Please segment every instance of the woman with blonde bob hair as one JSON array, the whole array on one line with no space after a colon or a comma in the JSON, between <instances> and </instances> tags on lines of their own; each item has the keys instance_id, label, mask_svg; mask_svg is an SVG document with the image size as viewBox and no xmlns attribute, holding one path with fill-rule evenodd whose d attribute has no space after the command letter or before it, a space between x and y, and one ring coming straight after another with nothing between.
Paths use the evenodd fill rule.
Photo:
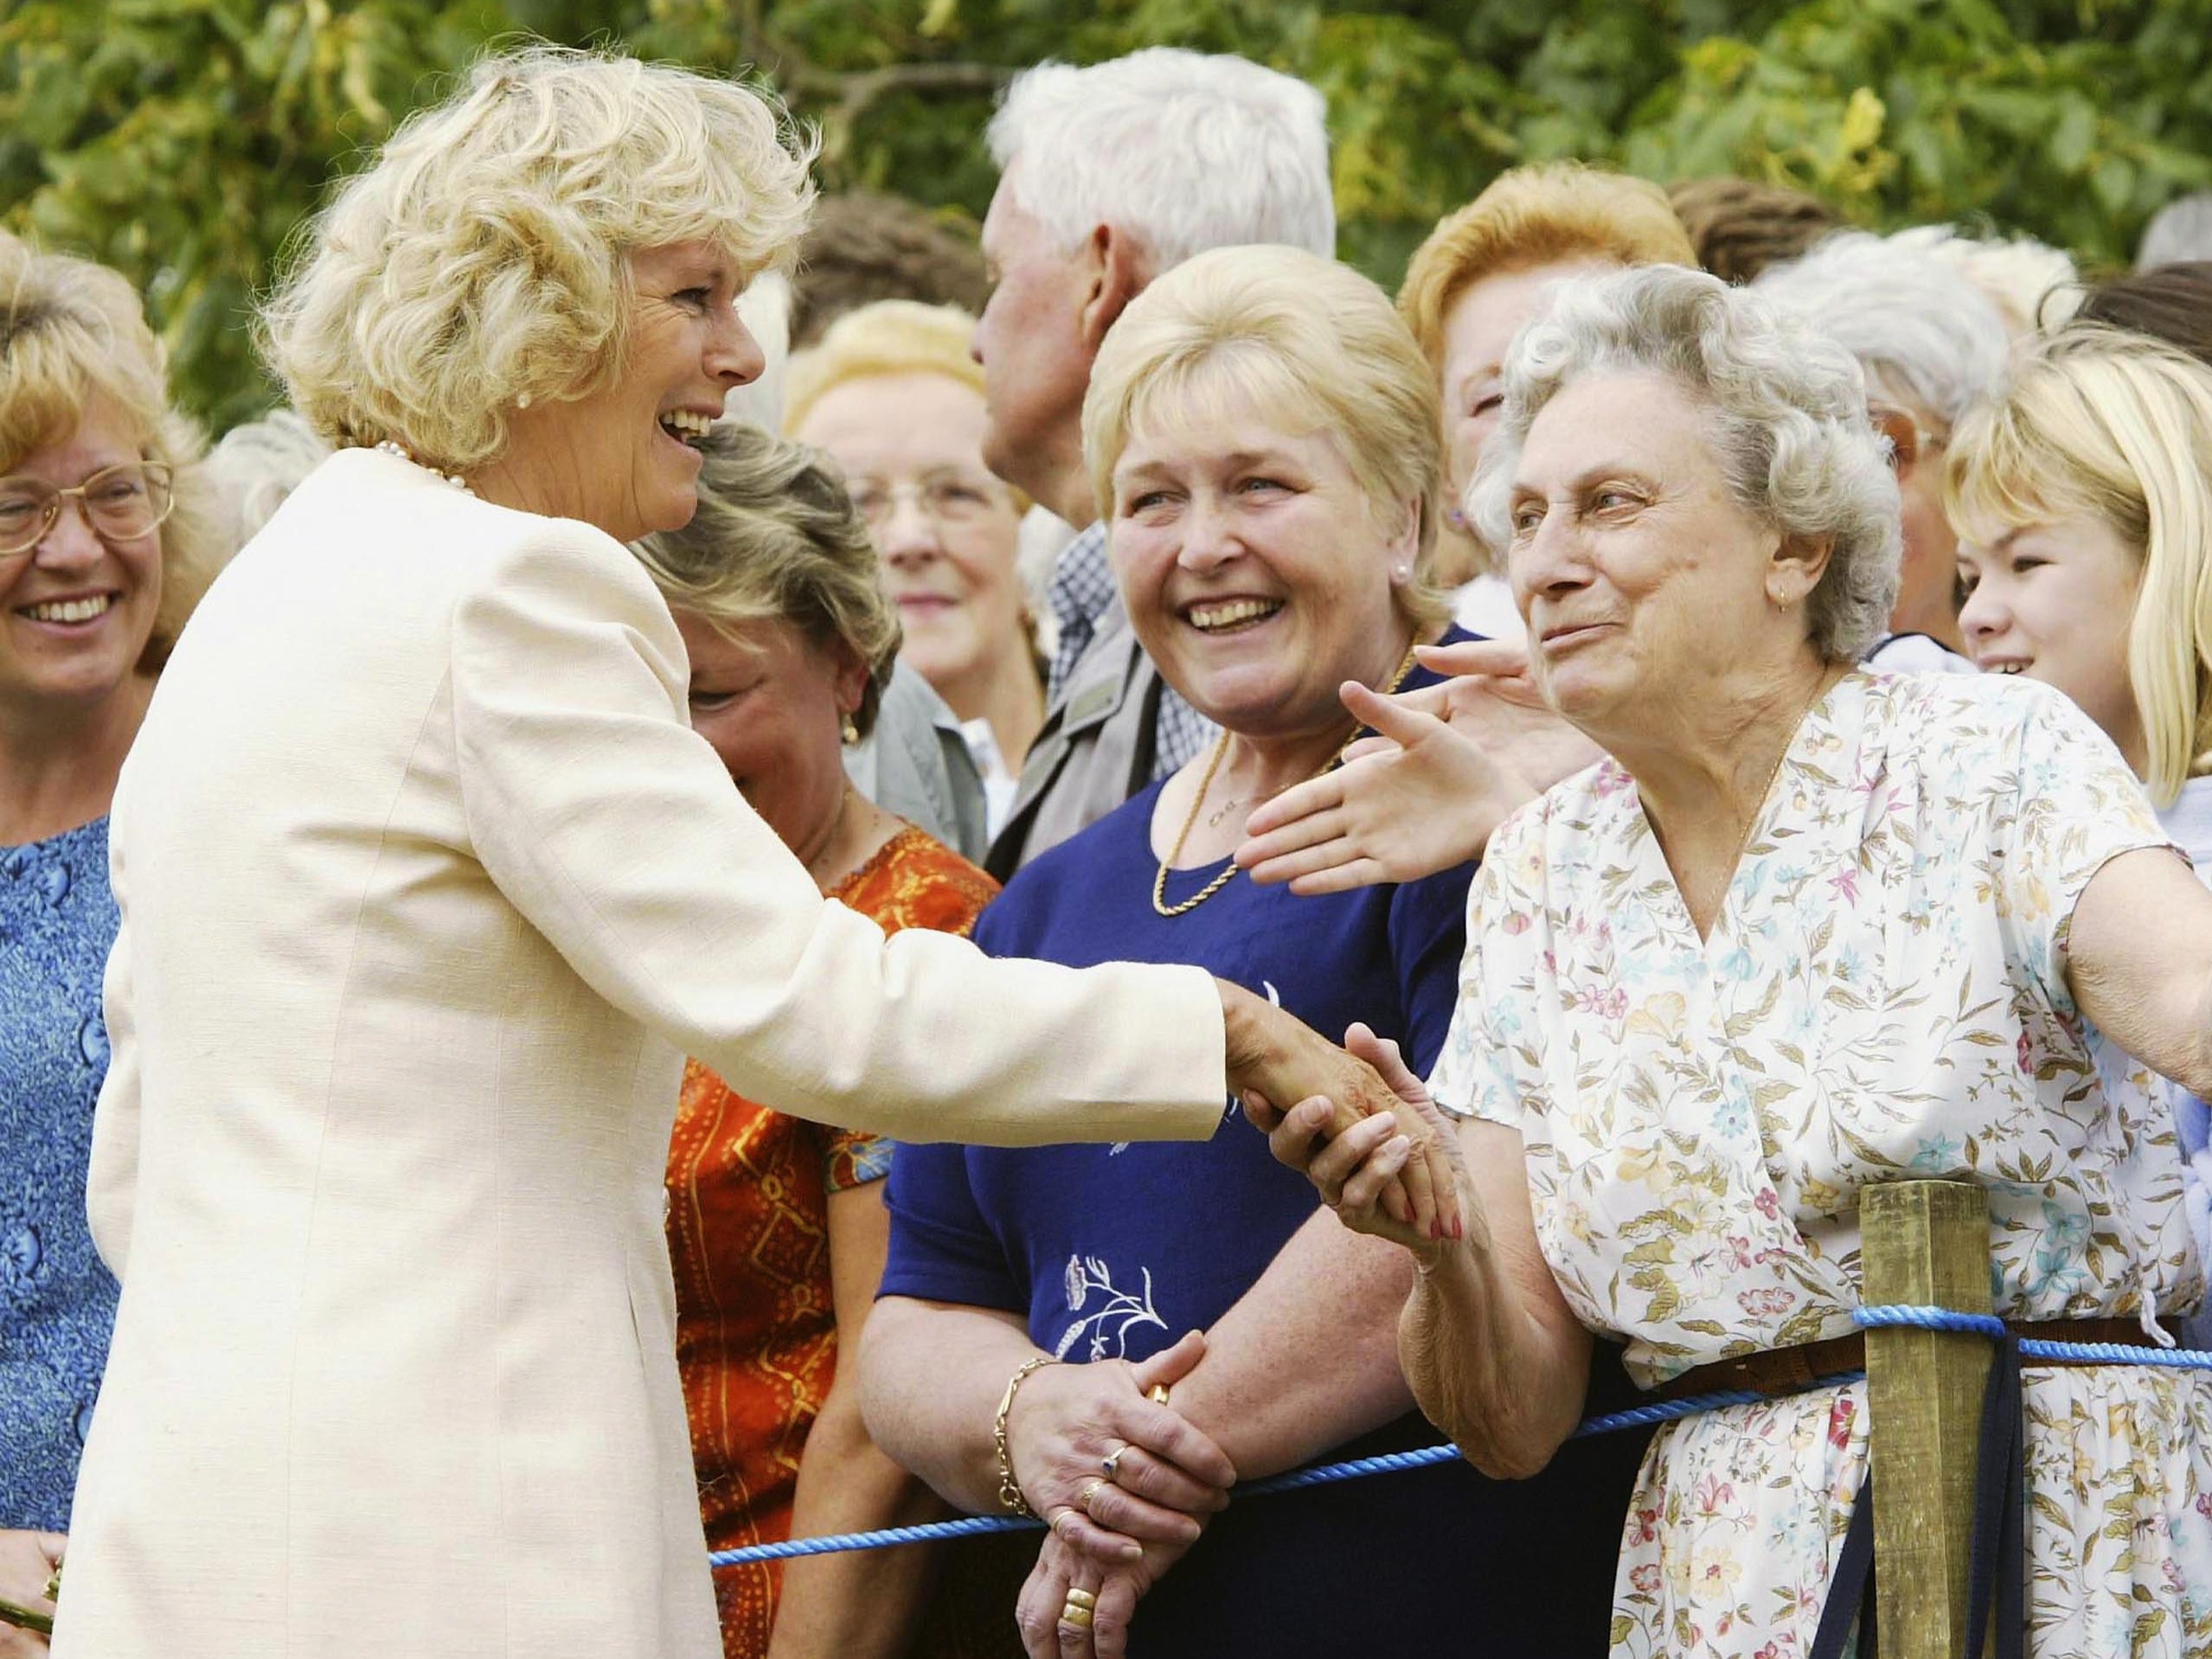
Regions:
<instances>
[{"instance_id":1,"label":"woman with blonde bob hair","mask_svg":"<svg viewBox=\"0 0 2212 1659\"><path fill-rule=\"evenodd\" d=\"M1504 542L1545 697L1607 756L1514 815L1491 837L1473 894L1455 1021L1429 1081L1394 1067L1401 1092L1459 1118L1467 1234L1436 1244L1412 1238L1368 1202L1395 1159L1368 1126L1330 1136L1307 1109L1254 1114L1350 1227L1403 1242L1423 1265L1401 1326L1401 1353L1422 1405L1480 1469L1521 1475L1547 1466L1579 1419L1591 1332L1625 1341L1630 1374L1665 1398L1742 1390L1756 1398L1665 1425L1653 1438L1619 1539L1610 1650L1620 1659L1833 1655L1859 1609L1871 1514L1863 1368L1862 1195L1873 1184L1930 1178L1974 1183L1988 1195L1993 1310L2020 1336L2159 1346L2206 1296L2206 1259L2188 1235L2181 1151L2153 1071L2212 1089L2212 900L2174 855L2119 754L2080 710L2047 688L1993 675L1884 674L1857 661L1885 623L1896 586L1899 497L1854 359L1809 320L1704 273L1653 267L1562 285L1509 356L1503 422L1478 483L1477 509ZM2212 1642L2212 1566L2199 1503L2212 1483L2212 1374L2146 1366L2033 1363L2016 1374L2025 1458L1984 1470L1999 1558L2023 1560L2026 1652L2046 1658L2126 1648L2179 1658Z\"/></svg>"},{"instance_id":2,"label":"woman with blonde bob hair","mask_svg":"<svg viewBox=\"0 0 2212 1659\"><path fill-rule=\"evenodd\" d=\"M806 150L763 98L729 83L611 55L540 48L484 60L451 101L414 116L322 216L268 317L270 351L297 407L337 452L298 487L212 592L171 659L117 792L111 851L122 921L105 996L114 1055L95 1118L88 1206L97 1246L123 1282L114 1344L82 1470L54 1650L65 1659L581 1654L705 1659L720 1648L676 1365L663 1187L683 1054L696 1054L747 1097L831 1124L1010 1141L1210 1135L1224 1086L1384 1107L1374 1075L1249 995L1185 970L995 964L944 933L883 931L824 895L688 723L686 648L661 595L623 542L683 528L696 509L702 436L763 362L734 304L753 275L785 259L807 215ZM1218 1468L1164 1412L1133 1436Z\"/></svg>"},{"instance_id":3,"label":"woman with blonde bob hair","mask_svg":"<svg viewBox=\"0 0 2212 1659\"><path fill-rule=\"evenodd\" d=\"M1504 1487L1458 1467L1391 1494L1367 1483L1228 1511L1199 1471L1131 1450L1118 1417L1157 1386L1193 1432L1212 1438L1247 1481L1320 1457L1407 1448L1428 1437L1397 1364L1394 1325L1413 1267L1337 1229L1253 1135L1194 1149L901 1147L890 1181L891 1253L862 1368L869 1419L881 1444L955 1502L986 1508L1003 1465L987 1425L1007 1380L1034 1365L1004 1422L1003 1468L1041 1515L1061 1515L1015 1611L1032 1656L1352 1651L1375 1614L1323 1567L1351 1536L1394 1573L1393 1645L1517 1659L1592 1651L1604 1638L1603 1590L1636 1446L1586 1447L1534 1485ZM1022 869L977 929L984 949L1080 964L1114 957L1195 964L1239 979L1322 1030L1378 1032L1427 1066L1448 1022L1471 864L1414 881L1309 899L1245 881L1230 857L1253 804L1336 765L1357 733L1339 689L1432 682L1413 653L1446 633L1443 598L1427 579L1436 526L1439 442L1432 373L1383 293L1361 274L1302 251L1256 245L1205 253L1162 276L1130 305L1100 350L1083 411L1086 458L1106 508L1111 561L1137 636L1167 683L1222 729L1191 763ZM1079 1540L1139 1501L1170 1510L1181 1529L1132 1562L1101 1562ZM1475 1581L1448 1564L1481 1560Z\"/></svg>"},{"instance_id":4,"label":"woman with blonde bob hair","mask_svg":"<svg viewBox=\"0 0 2212 1659\"><path fill-rule=\"evenodd\" d=\"M2086 323L2061 329L2020 363L2002 397L1968 417L1953 439L1946 480L1946 503L1961 537L1962 625L1981 668L2055 685L2102 727L2143 782L2166 834L2190 855L2200 877L2212 883L2212 368L2170 345ZM2212 1159L2205 1106L2195 1096L2176 1091L2177 1123L2192 1175L2187 1204L2199 1249L2212 1259Z\"/></svg>"},{"instance_id":5,"label":"woman with blonde bob hair","mask_svg":"<svg viewBox=\"0 0 2212 1659\"><path fill-rule=\"evenodd\" d=\"M143 721L160 669L201 592L214 550L199 431L170 403L162 351L131 287L115 272L77 259L46 254L0 233L0 1140L10 1149L3 1220L8 1335L0 1353L0 1655L44 1651L43 1641L13 1624L48 1614L47 1590L70 1528L71 1492L107 1348L117 1291L86 1227L83 1194L95 1102L109 1057L99 1008L99 977L117 928L108 867L109 815L118 775Z\"/></svg>"},{"instance_id":6,"label":"woman with blonde bob hair","mask_svg":"<svg viewBox=\"0 0 2212 1659\"><path fill-rule=\"evenodd\" d=\"M976 321L959 309L891 298L850 311L792 362L785 427L793 437L822 449L839 464L881 552L884 581L905 630L904 656L956 714L985 788L991 834L997 835L1012 805L1023 759L1045 719L1045 695L1029 605L1017 566L1025 496L997 480L982 458L986 416L982 367L971 353Z\"/></svg>"}]
</instances>

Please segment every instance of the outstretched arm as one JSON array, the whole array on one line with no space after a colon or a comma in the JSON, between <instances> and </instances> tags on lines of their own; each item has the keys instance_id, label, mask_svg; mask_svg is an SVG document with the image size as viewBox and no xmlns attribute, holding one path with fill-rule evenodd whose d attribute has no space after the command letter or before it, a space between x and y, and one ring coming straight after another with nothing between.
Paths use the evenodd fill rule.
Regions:
<instances>
[{"instance_id":1,"label":"outstretched arm","mask_svg":"<svg viewBox=\"0 0 2212 1659\"><path fill-rule=\"evenodd\" d=\"M2092 877L2075 904L2070 927L2068 973L2081 1012L2125 1052L2202 1098L2212 1098L2212 894L2180 858L2164 849L2146 849L2114 856Z\"/></svg>"}]
</instances>

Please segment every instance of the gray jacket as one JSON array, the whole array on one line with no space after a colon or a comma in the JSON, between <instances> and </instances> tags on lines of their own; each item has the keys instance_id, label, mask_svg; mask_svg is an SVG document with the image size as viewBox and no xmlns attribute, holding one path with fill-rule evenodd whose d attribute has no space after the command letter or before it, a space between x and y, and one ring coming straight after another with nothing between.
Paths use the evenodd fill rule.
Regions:
<instances>
[{"instance_id":1,"label":"gray jacket","mask_svg":"<svg viewBox=\"0 0 2212 1659\"><path fill-rule=\"evenodd\" d=\"M1095 634L1064 684L1024 762L1014 804L984 862L989 872L1003 882L1025 863L1119 807L1154 778L1158 710L1164 683L1139 643L1118 597L1100 617Z\"/></svg>"},{"instance_id":2,"label":"gray jacket","mask_svg":"<svg viewBox=\"0 0 2212 1659\"><path fill-rule=\"evenodd\" d=\"M857 788L879 807L904 817L973 862L980 862L988 846L985 800L981 776L959 729L959 719L919 672L898 661L882 699L876 725L868 739L845 749L845 769Z\"/></svg>"}]
</instances>

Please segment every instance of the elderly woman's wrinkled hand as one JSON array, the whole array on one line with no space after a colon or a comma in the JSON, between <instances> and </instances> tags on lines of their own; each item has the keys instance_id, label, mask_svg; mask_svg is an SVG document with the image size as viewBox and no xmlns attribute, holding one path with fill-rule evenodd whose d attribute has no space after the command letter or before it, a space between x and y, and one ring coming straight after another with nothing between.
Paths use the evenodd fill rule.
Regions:
<instances>
[{"instance_id":1,"label":"elderly woman's wrinkled hand","mask_svg":"<svg viewBox=\"0 0 2212 1659\"><path fill-rule=\"evenodd\" d=\"M1393 1119L1409 1146L1395 1178L1382 1187L1379 1201L1390 1218L1427 1238L1439 1240L1461 1235L1460 1206L1448 1136L1439 1134L1408 1100L1393 1089L1368 1061L1330 1043L1292 1016L1229 981L1217 980L1225 1017L1227 1071L1231 1091L1265 1127L1286 1110L1326 1111L1325 1118L1331 1138L1367 1118L1382 1114Z\"/></svg>"},{"instance_id":2,"label":"elderly woman's wrinkled hand","mask_svg":"<svg viewBox=\"0 0 2212 1659\"><path fill-rule=\"evenodd\" d=\"M1119 1360L1045 1366L1022 1386L1006 1421L1009 1459L1026 1500L1060 1540L1106 1565L1133 1560L1146 1544L1187 1544L1198 1537L1202 1518L1224 1508L1236 1473L1228 1457L1213 1440L1150 1393L1181 1381L1204 1356L1204 1337L1196 1331L1138 1366Z\"/></svg>"},{"instance_id":3,"label":"elderly woman's wrinkled hand","mask_svg":"<svg viewBox=\"0 0 2212 1659\"><path fill-rule=\"evenodd\" d=\"M1310 897L1377 883L1413 881L1479 856L1503 819L1554 783L1599 759L1600 751L1546 706L1528 674L1525 650L1508 642L1470 641L1420 650L1423 664L1452 677L1387 698L1353 682L1341 689L1347 709L1377 734L1351 746L1344 765L1264 803L1252 816L1236 859L1257 882L1290 881L1293 892Z\"/></svg>"},{"instance_id":4,"label":"elderly woman's wrinkled hand","mask_svg":"<svg viewBox=\"0 0 2212 1659\"><path fill-rule=\"evenodd\" d=\"M1326 1101L1307 1100L1279 1114L1247 1102L1247 1112L1266 1134L1277 1161L1306 1175L1329 1207L1349 1228L1398 1243L1424 1259L1432 1259L1441 1247L1438 1239L1391 1214L1382 1200L1416 1152L1411 1139L1395 1131L1395 1121L1373 1117L1339 1130ZM1374 1067L1398 1095L1405 1110L1422 1122L1448 1164L1459 1214L1473 1215L1479 1210L1453 1125L1442 1116L1420 1079L1405 1064L1395 1042L1378 1037L1364 1024L1356 1024L1346 1033L1346 1049ZM1464 1236L1464 1225L1448 1235L1455 1239Z\"/></svg>"}]
</instances>

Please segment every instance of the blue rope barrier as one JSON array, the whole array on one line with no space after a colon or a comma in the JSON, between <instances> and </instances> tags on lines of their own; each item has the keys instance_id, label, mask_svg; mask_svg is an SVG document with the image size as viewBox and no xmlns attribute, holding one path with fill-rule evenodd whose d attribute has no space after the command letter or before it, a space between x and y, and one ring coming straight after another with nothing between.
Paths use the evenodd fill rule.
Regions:
<instances>
[{"instance_id":1,"label":"blue rope barrier","mask_svg":"<svg viewBox=\"0 0 2212 1659\"><path fill-rule=\"evenodd\" d=\"M824 1535L715 1552L708 1559L714 1568L1007 1532L1042 1530L1042 1521L1018 1516L971 1516L879 1531ZM1239 1497L1252 1497L1449 1463L1461 1456L1456 1445L1448 1444L1318 1465L1287 1472L1239 1488ZM2023 1339L2018 1343L2022 1357L2083 1363L2159 1366L2212 1371L2212 1353L2102 1343L2077 1344ZM1587 1419L1570 1434L1570 1439L1657 1425L1776 1397L1753 1390L1732 1390L1645 1405ZM1924 1306L1896 1305L1854 1310L1853 1318L1862 1329L1904 1327L2002 1337L2007 1327L2001 1318ZM1826 1389L1864 1380L1863 1370L1823 1378L1809 1387Z\"/></svg>"},{"instance_id":2,"label":"blue rope barrier","mask_svg":"<svg viewBox=\"0 0 2212 1659\"><path fill-rule=\"evenodd\" d=\"M1042 1521L1016 1516L974 1516L875 1532L830 1534L716 1552L709 1556L710 1566L716 1567L1006 1532L1042 1530ZM1448 1464L1461 1457L1457 1445L1448 1443L1429 1447L1311 1466L1241 1486L1240 1499ZM1752 1390L1726 1391L1638 1406L1587 1419L1571 1432L1570 1439L1657 1425L1767 1398ZM1861 1380L1864 1374L1856 1372L1823 1380L1821 1387L1837 1386Z\"/></svg>"},{"instance_id":3,"label":"blue rope barrier","mask_svg":"<svg viewBox=\"0 0 2212 1659\"><path fill-rule=\"evenodd\" d=\"M2127 1365L2212 1371L2212 1352L2108 1343L2075 1343L2024 1338L2017 1345L2023 1359L2098 1365ZM1931 1306L1901 1304L1855 1310L1853 1317L1861 1329L1905 1328L1982 1335L1996 1340L2006 1333L2005 1321L1995 1316L1967 1314Z\"/></svg>"}]
</instances>

